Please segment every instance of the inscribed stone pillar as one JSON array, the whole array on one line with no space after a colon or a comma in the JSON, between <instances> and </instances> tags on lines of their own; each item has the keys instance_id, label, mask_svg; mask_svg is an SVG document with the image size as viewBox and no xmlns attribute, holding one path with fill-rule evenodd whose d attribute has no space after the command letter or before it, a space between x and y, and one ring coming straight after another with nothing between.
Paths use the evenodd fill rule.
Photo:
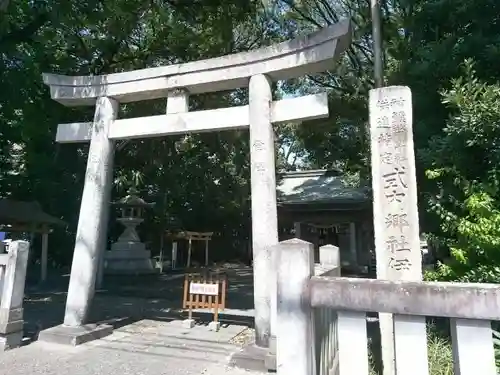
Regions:
<instances>
[{"instance_id":1,"label":"inscribed stone pillar","mask_svg":"<svg viewBox=\"0 0 500 375\"><path fill-rule=\"evenodd\" d=\"M415 164L412 128L412 113L411 92L408 87L396 86L370 90L370 113L371 147L374 225L377 272L377 278L393 280L421 280L422 272L419 231ZM402 321L395 325L390 314L380 314L380 324L384 375L391 375L401 373L398 362L398 372L396 369L394 344L397 348L397 327L415 323ZM420 335L425 335L425 324L422 323ZM420 320L425 318L412 317L412 319ZM415 347L414 352L419 352L419 348Z\"/></svg>"},{"instance_id":2,"label":"inscribed stone pillar","mask_svg":"<svg viewBox=\"0 0 500 375\"><path fill-rule=\"evenodd\" d=\"M251 170L252 234L254 281L254 293L256 345L267 348L276 317L276 271L272 261L271 247L278 243L278 234L275 165L274 134L271 123L271 107L272 97L270 81L263 74L251 77L249 85L250 148Z\"/></svg>"},{"instance_id":3,"label":"inscribed stone pillar","mask_svg":"<svg viewBox=\"0 0 500 375\"><path fill-rule=\"evenodd\" d=\"M82 198L69 286L64 321L64 325L76 327L85 323L93 295L98 265L104 243L103 239L106 235L109 198L112 184L114 145L108 138L109 127L115 119L118 111L118 103L112 98L102 97L97 100L93 125L83 192Z\"/></svg>"}]
</instances>

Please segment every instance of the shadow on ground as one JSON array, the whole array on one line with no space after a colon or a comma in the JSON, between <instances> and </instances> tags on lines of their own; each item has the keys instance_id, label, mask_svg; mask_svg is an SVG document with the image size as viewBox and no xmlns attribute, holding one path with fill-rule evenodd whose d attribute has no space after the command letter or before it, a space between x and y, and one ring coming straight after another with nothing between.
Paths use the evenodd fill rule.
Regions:
<instances>
[{"instance_id":1,"label":"shadow on ground","mask_svg":"<svg viewBox=\"0 0 500 375\"><path fill-rule=\"evenodd\" d=\"M116 328L145 319L164 321L184 319L188 313L182 310L182 303L184 276L184 271L171 271L161 274L134 276L105 276L102 288L97 290L94 297L88 323L110 323ZM24 309L25 325L25 336L31 341L37 340L39 331L61 324L63 320L69 276L67 273L53 271L45 283L39 284L32 280L27 281ZM226 264L216 269L225 273L228 279L226 313L222 312L220 316L221 323L227 323L251 326L253 322L251 310L253 309L253 278L252 269L246 266L230 264ZM202 324L208 324L212 319L212 314L207 311L206 313L198 312L193 315Z\"/></svg>"}]
</instances>

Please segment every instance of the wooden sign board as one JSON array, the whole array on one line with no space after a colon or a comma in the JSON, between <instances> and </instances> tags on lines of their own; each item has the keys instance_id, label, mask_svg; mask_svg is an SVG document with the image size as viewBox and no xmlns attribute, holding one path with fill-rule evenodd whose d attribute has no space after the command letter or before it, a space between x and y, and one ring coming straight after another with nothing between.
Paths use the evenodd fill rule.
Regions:
<instances>
[{"instance_id":1,"label":"wooden sign board","mask_svg":"<svg viewBox=\"0 0 500 375\"><path fill-rule=\"evenodd\" d=\"M183 302L183 309L188 309L189 319L192 319L192 309L214 309L214 322L218 322L218 315L220 310L224 310L225 306L227 281L225 274L216 273L207 273L200 274L188 274L185 276Z\"/></svg>"}]
</instances>

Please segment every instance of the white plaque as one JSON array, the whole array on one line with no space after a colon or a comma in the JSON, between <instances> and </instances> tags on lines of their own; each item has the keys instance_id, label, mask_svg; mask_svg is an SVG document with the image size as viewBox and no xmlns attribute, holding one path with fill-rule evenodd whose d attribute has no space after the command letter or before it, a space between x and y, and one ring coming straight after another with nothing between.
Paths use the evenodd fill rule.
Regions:
<instances>
[{"instance_id":1,"label":"white plaque","mask_svg":"<svg viewBox=\"0 0 500 375\"><path fill-rule=\"evenodd\" d=\"M212 284L194 283L190 283L189 293L191 294L210 295L214 296L218 295L219 289L219 285L217 284Z\"/></svg>"}]
</instances>

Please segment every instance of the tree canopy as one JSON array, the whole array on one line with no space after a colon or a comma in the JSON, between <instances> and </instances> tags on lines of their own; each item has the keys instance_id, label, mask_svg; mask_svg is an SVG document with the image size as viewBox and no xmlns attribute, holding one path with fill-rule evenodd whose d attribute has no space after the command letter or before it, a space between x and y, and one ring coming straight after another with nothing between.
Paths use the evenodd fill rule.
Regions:
<instances>
[{"instance_id":1,"label":"tree canopy","mask_svg":"<svg viewBox=\"0 0 500 375\"><path fill-rule=\"evenodd\" d=\"M327 73L281 83L275 95L304 93L327 89L329 96L331 118L300 125L283 125L277 128L278 167L282 170L305 168L326 168L369 176L369 152L367 95L373 84L373 59L371 35L370 4L368 0L288 0L268 1L178 0L56 1L1 0L0 5L0 196L39 201L46 211L69 222L68 232L57 234L58 262L68 262L76 228L87 154L86 145L59 145L54 142L57 123L91 120L93 108L68 109L53 101L41 80L42 71L69 74L102 74L202 59L251 49L315 30L350 16L355 27L354 43L334 68ZM389 84L403 84L413 89L415 133L421 226L444 251L444 257L449 250L456 263L434 277L495 280L500 235L497 222L499 210L497 136L498 131L499 71L495 68L500 57L500 3L492 0L384 0L382 8L385 80ZM241 246L249 231L249 168L248 135L244 130L117 143L115 172L115 198L131 185L139 186L144 199L158 203L144 234L151 241L156 241L169 216L177 216L185 226L193 230L213 230L226 239L228 249ZM221 107L246 102L246 90L233 91L192 97L192 109ZM165 109L165 100L120 105L120 117L160 114ZM473 275L470 269L485 270Z\"/></svg>"}]
</instances>

